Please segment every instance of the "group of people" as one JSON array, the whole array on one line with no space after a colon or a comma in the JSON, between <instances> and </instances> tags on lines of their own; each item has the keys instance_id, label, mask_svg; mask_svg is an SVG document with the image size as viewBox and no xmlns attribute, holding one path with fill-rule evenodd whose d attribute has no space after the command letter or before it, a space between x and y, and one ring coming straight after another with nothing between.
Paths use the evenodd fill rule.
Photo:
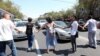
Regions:
<instances>
[{"instance_id":1,"label":"group of people","mask_svg":"<svg viewBox=\"0 0 100 56\"><path fill-rule=\"evenodd\" d=\"M6 45L8 45L10 48L12 52L12 56L17 56L17 53L15 44L13 39L13 35L12 31L15 30L19 32L22 32L20 30L16 29L16 27L13 23L10 18L10 15L8 13L4 13L3 17L4 18L0 19L0 56L5 56L6 54L5 53L6 49ZM96 41L96 37L97 23L95 19L91 16L90 16L88 21L87 22L84 26L80 26L77 21L75 16L71 16L70 18L72 21L72 23L70 27L71 27L71 37L72 51L75 52L77 47L76 43L76 39L78 36L78 26L82 28L83 30L87 25L88 27L88 32L89 46L92 48L96 48L97 46ZM47 50L46 51L48 54L51 46L53 47L52 51L55 51L55 47L57 42L56 41L56 36L54 35L54 31L55 23L50 19L52 18L48 17L46 19L47 22L43 27L47 28L46 29L46 42ZM26 25L26 34L28 38L28 51L31 51L33 48L34 35L33 30L34 32L33 26L34 28L34 24L32 22L32 18L28 18L28 23ZM41 29L38 30L38 31L39 32Z\"/></svg>"},{"instance_id":2,"label":"group of people","mask_svg":"<svg viewBox=\"0 0 100 56\"><path fill-rule=\"evenodd\" d=\"M85 27L88 27L88 39L89 39L89 45L88 45L89 47L96 49L97 46L97 42L96 42L96 30L97 30L97 21L92 17L92 15L89 16L88 18L88 20L84 26L81 26L78 24L78 21L76 19L77 19L76 16L71 16L70 19L72 22L70 28L71 28L71 44L72 44L72 50L74 52L76 51L77 45L76 45L76 39L78 37L78 27L81 27L84 31ZM55 51L55 47L57 42L56 40L56 37L54 33L55 23L52 21L50 17L48 17L46 18L47 23L41 29L39 29L39 32L41 29L45 27L46 28L46 46L47 46L47 50L46 51L48 54L50 49L50 46L52 46L53 48L52 51ZM29 26L27 26L27 29L26 32L27 32L27 30L29 30L28 28L31 28L29 32L31 32L32 34L31 34L31 36L33 36L32 34L34 33L32 33L32 28L33 26L31 27L32 23L30 24L30 22L29 22L30 27ZM30 38L32 41L29 40L30 42L32 44L33 42L32 41L33 41L33 38L27 37ZM28 50L31 50L32 49L32 45L31 45L31 48L29 47L29 49ZM30 36L30 34L27 34L27 36ZM29 19L28 20L29 21ZM29 45L30 46L30 45Z\"/></svg>"},{"instance_id":3,"label":"group of people","mask_svg":"<svg viewBox=\"0 0 100 56\"><path fill-rule=\"evenodd\" d=\"M78 36L78 27L81 27L84 31L86 26L87 28L88 26L88 39L89 41L88 46L92 48L96 49L97 45L96 38L97 24L98 25L96 20L91 16L93 15L89 15L88 20L84 26L80 26L77 21L75 16L70 18L72 19L71 29L71 39L72 47L72 51L75 52L77 47L76 43L76 39Z\"/></svg>"},{"instance_id":4,"label":"group of people","mask_svg":"<svg viewBox=\"0 0 100 56\"><path fill-rule=\"evenodd\" d=\"M15 44L13 38L13 32L11 31L15 30L19 32L21 32L17 29L16 28L12 21L11 21L9 13L4 13L3 17L2 18L1 20L0 18L0 56L6 56L5 51L6 53L6 46L7 44L10 48L12 52L12 56L17 56L17 53Z\"/></svg>"}]
</instances>

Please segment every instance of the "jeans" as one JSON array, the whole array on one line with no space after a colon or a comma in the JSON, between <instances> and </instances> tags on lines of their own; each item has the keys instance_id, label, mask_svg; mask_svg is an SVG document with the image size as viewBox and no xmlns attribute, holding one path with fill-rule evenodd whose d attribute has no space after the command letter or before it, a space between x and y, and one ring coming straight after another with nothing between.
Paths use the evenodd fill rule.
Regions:
<instances>
[{"instance_id":1,"label":"jeans","mask_svg":"<svg viewBox=\"0 0 100 56\"><path fill-rule=\"evenodd\" d=\"M88 34L89 44L90 46L97 47L96 36L96 31L90 31L92 32L88 32Z\"/></svg>"},{"instance_id":2,"label":"jeans","mask_svg":"<svg viewBox=\"0 0 100 56\"><path fill-rule=\"evenodd\" d=\"M77 48L76 43L76 39L75 35L72 35L71 38L72 50L75 51L76 51L76 46Z\"/></svg>"},{"instance_id":3,"label":"jeans","mask_svg":"<svg viewBox=\"0 0 100 56\"><path fill-rule=\"evenodd\" d=\"M12 40L8 41L1 41L0 44L0 56L6 56L5 52L6 50L6 46L7 44L10 48L12 52L12 56L17 56L17 53L14 41Z\"/></svg>"},{"instance_id":4,"label":"jeans","mask_svg":"<svg viewBox=\"0 0 100 56\"><path fill-rule=\"evenodd\" d=\"M28 48L32 48L34 39L34 36L32 35L27 35L28 39Z\"/></svg>"}]
</instances>

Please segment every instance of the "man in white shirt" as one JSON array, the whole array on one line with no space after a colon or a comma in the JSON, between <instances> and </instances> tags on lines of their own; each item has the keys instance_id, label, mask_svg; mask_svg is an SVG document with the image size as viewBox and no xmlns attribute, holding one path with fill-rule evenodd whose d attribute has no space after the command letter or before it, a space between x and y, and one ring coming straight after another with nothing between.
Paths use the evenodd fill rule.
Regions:
<instances>
[{"instance_id":1,"label":"man in white shirt","mask_svg":"<svg viewBox=\"0 0 100 56\"><path fill-rule=\"evenodd\" d=\"M10 15L8 13L4 13L3 17L4 18L0 19L0 56L5 56L5 52L6 46L7 44L9 46L12 52L12 56L17 56L15 44L13 40L13 36L12 32L14 29L18 31L19 30L15 29L15 27L13 23L10 19Z\"/></svg>"},{"instance_id":2,"label":"man in white shirt","mask_svg":"<svg viewBox=\"0 0 100 56\"><path fill-rule=\"evenodd\" d=\"M97 45L96 39L96 35L97 25L97 21L94 19L93 18L91 15L89 19L87 22L84 26L83 28L84 30L84 27L88 26L88 36L89 42L89 46L95 49L96 49Z\"/></svg>"},{"instance_id":3,"label":"man in white shirt","mask_svg":"<svg viewBox=\"0 0 100 56\"><path fill-rule=\"evenodd\" d=\"M78 25L79 25L77 21L76 22L76 17L74 16L75 17L71 17L72 22L71 27L71 38L72 50L74 53L76 50L76 36L77 38L76 34L78 33Z\"/></svg>"}]
</instances>

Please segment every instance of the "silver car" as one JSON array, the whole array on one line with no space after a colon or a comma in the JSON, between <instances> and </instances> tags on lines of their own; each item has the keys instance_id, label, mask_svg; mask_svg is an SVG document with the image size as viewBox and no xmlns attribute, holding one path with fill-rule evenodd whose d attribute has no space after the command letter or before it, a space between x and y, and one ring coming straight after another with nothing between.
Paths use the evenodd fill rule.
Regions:
<instances>
[{"instance_id":1,"label":"silver car","mask_svg":"<svg viewBox=\"0 0 100 56\"><path fill-rule=\"evenodd\" d=\"M57 38L57 39L62 40L66 40L70 39L71 35L70 33L72 32L70 32L71 28L66 28L69 26L67 25L62 21L54 21L55 25L55 34ZM64 28L65 28L65 29L64 30Z\"/></svg>"},{"instance_id":2,"label":"silver car","mask_svg":"<svg viewBox=\"0 0 100 56\"><path fill-rule=\"evenodd\" d=\"M20 32L20 33L15 30L13 30L13 35L14 39L22 39L27 38L25 33L26 31L26 23L28 23L24 21L20 21L16 23L16 28L21 31L23 32Z\"/></svg>"},{"instance_id":3,"label":"silver car","mask_svg":"<svg viewBox=\"0 0 100 56\"><path fill-rule=\"evenodd\" d=\"M37 23L40 28L44 26L43 25L47 23L48 22L44 19L40 20L38 20Z\"/></svg>"}]
</instances>

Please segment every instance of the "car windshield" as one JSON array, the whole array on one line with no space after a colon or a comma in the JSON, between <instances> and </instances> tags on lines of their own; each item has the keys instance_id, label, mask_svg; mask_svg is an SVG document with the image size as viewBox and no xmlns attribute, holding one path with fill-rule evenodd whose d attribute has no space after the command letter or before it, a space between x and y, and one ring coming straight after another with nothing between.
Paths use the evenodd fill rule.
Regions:
<instances>
[{"instance_id":1,"label":"car windshield","mask_svg":"<svg viewBox=\"0 0 100 56\"><path fill-rule=\"evenodd\" d=\"M21 22L17 23L16 27L21 27L26 26L26 22Z\"/></svg>"},{"instance_id":2,"label":"car windshield","mask_svg":"<svg viewBox=\"0 0 100 56\"><path fill-rule=\"evenodd\" d=\"M80 19L79 22L79 24L84 24L86 22L84 20Z\"/></svg>"},{"instance_id":3,"label":"car windshield","mask_svg":"<svg viewBox=\"0 0 100 56\"><path fill-rule=\"evenodd\" d=\"M62 21L54 21L55 24L62 27L67 27L67 25Z\"/></svg>"},{"instance_id":4,"label":"car windshield","mask_svg":"<svg viewBox=\"0 0 100 56\"><path fill-rule=\"evenodd\" d=\"M45 21L47 20L41 20L38 22L43 23L47 22Z\"/></svg>"}]
</instances>

